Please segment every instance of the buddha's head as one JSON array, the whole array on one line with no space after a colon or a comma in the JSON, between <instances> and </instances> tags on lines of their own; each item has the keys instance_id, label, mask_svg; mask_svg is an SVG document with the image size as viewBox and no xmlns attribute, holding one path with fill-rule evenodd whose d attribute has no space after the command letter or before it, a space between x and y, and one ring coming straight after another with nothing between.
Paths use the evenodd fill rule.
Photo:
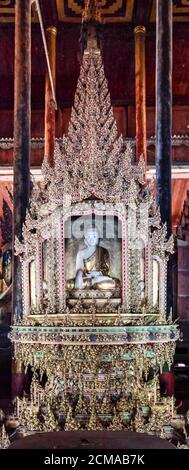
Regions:
<instances>
[{"instance_id":1,"label":"buddha's head","mask_svg":"<svg viewBox=\"0 0 189 470\"><path fill-rule=\"evenodd\" d=\"M86 230L84 234L84 240L86 245L89 246L97 246L99 241L99 235L98 230L94 227L95 228L91 227L87 229Z\"/></svg>"}]
</instances>

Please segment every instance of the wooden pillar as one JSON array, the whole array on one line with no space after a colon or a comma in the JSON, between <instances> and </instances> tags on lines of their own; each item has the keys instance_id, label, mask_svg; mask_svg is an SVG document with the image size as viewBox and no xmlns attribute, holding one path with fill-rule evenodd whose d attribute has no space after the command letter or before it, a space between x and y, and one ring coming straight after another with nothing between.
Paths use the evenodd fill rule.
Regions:
<instances>
[{"instance_id":1,"label":"wooden pillar","mask_svg":"<svg viewBox=\"0 0 189 470\"><path fill-rule=\"evenodd\" d=\"M14 167L13 190L14 201L13 220L13 251L16 236L20 241L22 238L22 228L25 220L26 210L29 201L30 187L30 144L31 110L31 4L30 0L16 0L15 9L15 62L14 103L14 152L13 163ZM17 317L22 317L22 286L21 263L18 257L14 257L13 266L13 315Z\"/></svg>"},{"instance_id":2,"label":"wooden pillar","mask_svg":"<svg viewBox=\"0 0 189 470\"><path fill-rule=\"evenodd\" d=\"M169 238L172 233L172 202L171 179L172 151L171 145L172 123L172 0L156 0L156 10L157 14L156 27L156 178L157 204L160 209L162 223L167 223L167 235ZM167 287L167 313L169 313L173 302L172 297L172 256L168 264Z\"/></svg>"},{"instance_id":3,"label":"wooden pillar","mask_svg":"<svg viewBox=\"0 0 189 470\"><path fill-rule=\"evenodd\" d=\"M55 137L56 126L55 117L55 107L56 105L53 98L51 85L48 71L46 72L45 87L45 151L44 153L50 166L53 166L54 155ZM46 31L47 45L51 70L52 78L54 86L55 88L56 76L56 41L57 29L53 26L49 26Z\"/></svg>"},{"instance_id":4,"label":"wooden pillar","mask_svg":"<svg viewBox=\"0 0 189 470\"><path fill-rule=\"evenodd\" d=\"M157 13L156 36L156 176L157 198L157 203L160 208L162 223L167 222L168 236L170 236L172 232L172 209L171 186L171 175L172 153L171 144L172 122L172 0L157 0L156 7Z\"/></svg>"},{"instance_id":5,"label":"wooden pillar","mask_svg":"<svg viewBox=\"0 0 189 470\"><path fill-rule=\"evenodd\" d=\"M174 388L175 390L174 383L174 375L172 372L166 371L168 372L163 372L160 376L160 380L159 378L160 384L160 389L161 395L166 396L170 396L174 395Z\"/></svg>"},{"instance_id":6,"label":"wooden pillar","mask_svg":"<svg viewBox=\"0 0 189 470\"><path fill-rule=\"evenodd\" d=\"M23 391L25 387L26 378L24 368L24 367L25 366L16 364L15 360L13 358L12 361L12 367L11 374L12 372L11 383L11 398L13 399L17 396L22 395Z\"/></svg>"},{"instance_id":7,"label":"wooden pillar","mask_svg":"<svg viewBox=\"0 0 189 470\"><path fill-rule=\"evenodd\" d=\"M145 40L146 30L144 26L138 26L134 28L135 38L135 86L136 108L136 160L139 161L141 154L147 163L147 156L146 133L146 83L145 72L146 74L145 65Z\"/></svg>"},{"instance_id":8,"label":"wooden pillar","mask_svg":"<svg viewBox=\"0 0 189 470\"><path fill-rule=\"evenodd\" d=\"M189 321L189 241L182 240L178 239L177 242L178 264L178 283L177 290L178 288L177 305L177 309L178 317L181 321L185 320ZM189 338L189 331L188 336Z\"/></svg>"}]
</instances>

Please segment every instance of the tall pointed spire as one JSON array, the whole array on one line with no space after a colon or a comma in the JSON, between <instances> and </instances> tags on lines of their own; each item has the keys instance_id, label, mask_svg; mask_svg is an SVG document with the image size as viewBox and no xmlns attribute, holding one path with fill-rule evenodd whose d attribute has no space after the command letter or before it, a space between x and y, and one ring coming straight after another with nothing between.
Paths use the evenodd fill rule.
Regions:
<instances>
[{"instance_id":1,"label":"tall pointed spire","mask_svg":"<svg viewBox=\"0 0 189 470\"><path fill-rule=\"evenodd\" d=\"M98 6L98 0L86 0L85 3L85 7L82 16L82 40L84 49L93 48L95 49L99 47L100 40L99 39L99 28L102 22L101 12Z\"/></svg>"},{"instance_id":2,"label":"tall pointed spire","mask_svg":"<svg viewBox=\"0 0 189 470\"><path fill-rule=\"evenodd\" d=\"M143 168L140 164L135 169L131 163L132 152L130 146L126 146L121 135L119 136L113 112L98 41L98 32L97 28L101 17L97 5L97 0L87 0L83 18L83 24L86 28L86 42L78 81L67 136L63 137L62 153L57 147L54 158L55 164L53 170L43 165L46 182L50 182L49 189L51 200L59 199L61 192L71 195L73 202L92 197L115 201L127 197L125 193L127 187L130 195L135 196L135 181L143 184ZM128 184L124 185L124 180L132 186L130 191Z\"/></svg>"},{"instance_id":3,"label":"tall pointed spire","mask_svg":"<svg viewBox=\"0 0 189 470\"><path fill-rule=\"evenodd\" d=\"M86 0L85 3L85 7L82 16L82 22L85 23L89 22L96 23L101 23L102 19L101 16L101 12L98 6L98 0Z\"/></svg>"}]
</instances>

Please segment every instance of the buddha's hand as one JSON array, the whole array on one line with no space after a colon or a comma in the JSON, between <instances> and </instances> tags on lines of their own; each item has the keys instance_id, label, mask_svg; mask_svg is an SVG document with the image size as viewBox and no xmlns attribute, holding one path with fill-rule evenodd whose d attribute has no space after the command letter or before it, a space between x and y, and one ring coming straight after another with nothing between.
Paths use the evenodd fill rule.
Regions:
<instances>
[{"instance_id":1,"label":"buddha's hand","mask_svg":"<svg viewBox=\"0 0 189 470\"><path fill-rule=\"evenodd\" d=\"M83 272L82 270L78 270L77 275L76 273L75 284L75 288L78 289L82 289L83 287Z\"/></svg>"},{"instance_id":2,"label":"buddha's hand","mask_svg":"<svg viewBox=\"0 0 189 470\"><path fill-rule=\"evenodd\" d=\"M89 272L90 277L92 278L96 278L102 275L102 273L97 271L91 271L93 272Z\"/></svg>"}]
</instances>

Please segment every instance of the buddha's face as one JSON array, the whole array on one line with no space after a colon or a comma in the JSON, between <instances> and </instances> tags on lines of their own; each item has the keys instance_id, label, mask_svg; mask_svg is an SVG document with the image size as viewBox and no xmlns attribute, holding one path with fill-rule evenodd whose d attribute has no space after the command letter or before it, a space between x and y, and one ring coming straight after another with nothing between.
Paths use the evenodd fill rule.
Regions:
<instances>
[{"instance_id":1,"label":"buddha's face","mask_svg":"<svg viewBox=\"0 0 189 470\"><path fill-rule=\"evenodd\" d=\"M96 229L88 229L85 234L84 237L85 244L88 246L96 246L98 245L99 237L98 233Z\"/></svg>"}]
</instances>

